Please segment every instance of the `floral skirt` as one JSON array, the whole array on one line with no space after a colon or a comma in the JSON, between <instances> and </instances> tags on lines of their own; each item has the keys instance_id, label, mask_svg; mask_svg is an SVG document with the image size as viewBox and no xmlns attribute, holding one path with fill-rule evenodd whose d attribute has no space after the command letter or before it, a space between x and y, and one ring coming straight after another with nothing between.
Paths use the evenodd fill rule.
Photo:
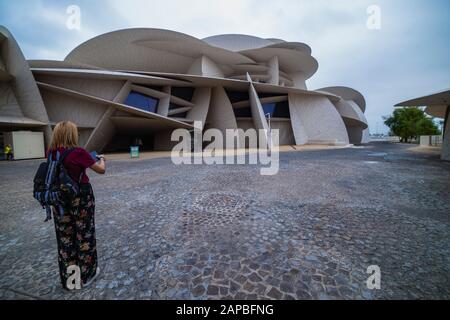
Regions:
<instances>
[{"instance_id":1,"label":"floral skirt","mask_svg":"<svg viewBox=\"0 0 450 320\"><path fill-rule=\"evenodd\" d=\"M80 269L81 282L86 283L89 279L95 275L97 267L97 258L94 215L95 211L95 200L92 188L90 184L82 184L80 187L81 195L72 202L71 208L67 208L62 216L54 210L54 219L58 249L58 257L60 276L63 288L67 288L66 284L73 271L68 273L67 268L71 265L77 265Z\"/></svg>"}]
</instances>

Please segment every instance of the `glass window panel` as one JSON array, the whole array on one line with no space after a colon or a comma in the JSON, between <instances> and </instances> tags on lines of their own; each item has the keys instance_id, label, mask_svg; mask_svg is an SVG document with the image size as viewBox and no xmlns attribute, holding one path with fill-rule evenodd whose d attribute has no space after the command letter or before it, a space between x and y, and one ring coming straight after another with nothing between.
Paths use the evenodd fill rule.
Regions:
<instances>
[{"instance_id":1,"label":"glass window panel","mask_svg":"<svg viewBox=\"0 0 450 320\"><path fill-rule=\"evenodd\" d=\"M276 104L274 103L264 103L266 104L262 104L262 107L265 115L267 118L269 113L270 114L270 118L271 116L272 118L275 111L275 108Z\"/></svg>"},{"instance_id":2,"label":"glass window panel","mask_svg":"<svg viewBox=\"0 0 450 320\"><path fill-rule=\"evenodd\" d=\"M240 101L249 100L249 97L248 92L244 92L230 91L226 90L226 92L231 103L239 102Z\"/></svg>"},{"instance_id":3,"label":"glass window panel","mask_svg":"<svg viewBox=\"0 0 450 320\"><path fill-rule=\"evenodd\" d=\"M278 118L290 118L289 105L288 101L282 101L284 102L280 102L276 103L275 111L273 115L273 117Z\"/></svg>"},{"instance_id":4,"label":"glass window panel","mask_svg":"<svg viewBox=\"0 0 450 320\"><path fill-rule=\"evenodd\" d=\"M135 91L131 91L124 103L124 104L144 110L150 112L156 113L159 100L155 98L136 92Z\"/></svg>"},{"instance_id":5,"label":"glass window panel","mask_svg":"<svg viewBox=\"0 0 450 320\"><path fill-rule=\"evenodd\" d=\"M188 101L191 101L194 93L194 88L186 87L172 87L171 90L171 95L175 96Z\"/></svg>"},{"instance_id":6,"label":"glass window panel","mask_svg":"<svg viewBox=\"0 0 450 320\"><path fill-rule=\"evenodd\" d=\"M277 118L290 118L289 107L288 101L282 101L284 102L274 103L267 103L262 105L265 116L268 117L268 114L270 114L270 117Z\"/></svg>"},{"instance_id":7,"label":"glass window panel","mask_svg":"<svg viewBox=\"0 0 450 320\"><path fill-rule=\"evenodd\" d=\"M252 117L251 108L249 107L245 107L247 108L235 108L233 109L235 116L235 117L242 118Z\"/></svg>"}]
</instances>

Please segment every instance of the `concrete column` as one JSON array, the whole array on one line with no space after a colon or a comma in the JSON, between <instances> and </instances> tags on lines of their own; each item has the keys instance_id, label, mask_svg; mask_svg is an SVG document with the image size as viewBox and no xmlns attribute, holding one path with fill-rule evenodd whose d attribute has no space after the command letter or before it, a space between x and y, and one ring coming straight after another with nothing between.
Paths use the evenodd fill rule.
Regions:
<instances>
[{"instance_id":1,"label":"concrete column","mask_svg":"<svg viewBox=\"0 0 450 320\"><path fill-rule=\"evenodd\" d=\"M115 114L116 108L112 106L106 108L104 113L89 137L84 147L89 151L94 151L101 152L105 148L108 143L115 136L116 129L110 118ZM131 81L126 81L121 88L114 98L113 102L121 103L125 100L128 95L130 91L131 85Z\"/></svg>"},{"instance_id":2,"label":"concrete column","mask_svg":"<svg viewBox=\"0 0 450 320\"><path fill-rule=\"evenodd\" d=\"M302 72L299 72L288 75L291 77L291 78L293 82L293 86L296 88L307 90L306 82L306 78L304 74Z\"/></svg>"},{"instance_id":3,"label":"concrete column","mask_svg":"<svg viewBox=\"0 0 450 320\"><path fill-rule=\"evenodd\" d=\"M269 141L269 129L268 122L265 115L263 108L255 88L252 82L251 76L247 72L247 80L250 84L249 89L249 97L253 123L256 130L265 130L265 137L266 141L258 141L259 147L264 147L267 145L267 141Z\"/></svg>"},{"instance_id":4,"label":"concrete column","mask_svg":"<svg viewBox=\"0 0 450 320\"><path fill-rule=\"evenodd\" d=\"M328 98L321 96L317 96L298 94L289 94L289 108L291 117L292 127L295 139L297 145L301 145L306 143L319 144L348 144L349 142L347 131L342 118Z\"/></svg>"},{"instance_id":5,"label":"concrete column","mask_svg":"<svg viewBox=\"0 0 450 320\"><path fill-rule=\"evenodd\" d=\"M49 122L49 118L39 90L28 64L18 44L10 32L2 26L0 26L0 35L3 40L0 44L0 54L4 63L3 67L13 78L10 83L13 92L24 116L47 124L47 125L39 129L44 133L45 142L47 146L50 142L52 134L52 130Z\"/></svg>"},{"instance_id":6,"label":"concrete column","mask_svg":"<svg viewBox=\"0 0 450 320\"><path fill-rule=\"evenodd\" d=\"M212 60L208 57L204 55L201 55L203 56L197 58L192 64L186 73L190 74L214 77L224 78L224 74L221 68Z\"/></svg>"},{"instance_id":7,"label":"concrete column","mask_svg":"<svg viewBox=\"0 0 450 320\"><path fill-rule=\"evenodd\" d=\"M268 73L270 77L268 81L268 83L275 85L279 85L279 63L278 56L275 56L271 58L268 63L269 69Z\"/></svg>"},{"instance_id":8,"label":"concrete column","mask_svg":"<svg viewBox=\"0 0 450 320\"><path fill-rule=\"evenodd\" d=\"M210 103L211 99L211 88L207 87L200 87L195 89L192 100L193 104L194 102L194 107L187 113L186 118L190 120L198 121L202 121L202 130L205 125L208 113Z\"/></svg>"},{"instance_id":9,"label":"concrete column","mask_svg":"<svg viewBox=\"0 0 450 320\"><path fill-rule=\"evenodd\" d=\"M167 117L168 115L170 104L171 86L166 86L161 90L165 93L167 93L167 96L160 98L159 101L157 112L159 114L163 116Z\"/></svg>"},{"instance_id":10,"label":"concrete column","mask_svg":"<svg viewBox=\"0 0 450 320\"><path fill-rule=\"evenodd\" d=\"M450 161L450 106L447 106L445 118L444 127L443 138L441 159L446 161Z\"/></svg>"},{"instance_id":11,"label":"concrete column","mask_svg":"<svg viewBox=\"0 0 450 320\"><path fill-rule=\"evenodd\" d=\"M208 112L206 122L209 128L215 128L220 130L225 136L225 129L238 129L237 124L232 105L228 97L224 88L220 86L218 87L214 87L212 91L210 105L210 112Z\"/></svg>"}]
</instances>

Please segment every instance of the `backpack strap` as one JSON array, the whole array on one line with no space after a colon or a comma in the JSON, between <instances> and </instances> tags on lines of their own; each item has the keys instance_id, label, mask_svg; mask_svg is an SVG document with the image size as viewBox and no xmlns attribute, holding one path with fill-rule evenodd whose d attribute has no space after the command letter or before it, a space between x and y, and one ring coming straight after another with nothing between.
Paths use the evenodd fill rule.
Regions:
<instances>
[{"instance_id":1,"label":"backpack strap","mask_svg":"<svg viewBox=\"0 0 450 320\"><path fill-rule=\"evenodd\" d=\"M80 175L79 179L78 184L81 185L81 182L84 174L83 171L83 169L80 174Z\"/></svg>"},{"instance_id":2,"label":"backpack strap","mask_svg":"<svg viewBox=\"0 0 450 320\"><path fill-rule=\"evenodd\" d=\"M50 149L47 160L48 165L47 170L45 181L46 188L48 189L53 180L55 172L54 171L56 164L59 163L60 157L60 152L56 150L56 158L55 162L52 158L53 158L53 151L51 150ZM44 222L51 220L51 216L52 210L50 205L46 205L45 207L46 211L46 218ZM52 196L50 192L46 191L44 195L45 200L48 201L51 196Z\"/></svg>"},{"instance_id":3,"label":"backpack strap","mask_svg":"<svg viewBox=\"0 0 450 320\"><path fill-rule=\"evenodd\" d=\"M56 151L56 161L53 161L52 158L52 152L49 153L48 159L48 163L49 167L48 166L45 182L46 186L49 187L53 180L54 176L54 169L57 162L58 160L59 162L60 155L59 151Z\"/></svg>"}]
</instances>

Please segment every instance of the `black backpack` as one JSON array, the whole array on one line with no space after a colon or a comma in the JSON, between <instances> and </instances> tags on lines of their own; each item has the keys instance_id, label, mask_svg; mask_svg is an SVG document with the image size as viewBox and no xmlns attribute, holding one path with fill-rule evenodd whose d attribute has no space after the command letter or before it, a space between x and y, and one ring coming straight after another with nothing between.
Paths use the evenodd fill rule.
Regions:
<instances>
[{"instance_id":1,"label":"black backpack","mask_svg":"<svg viewBox=\"0 0 450 320\"><path fill-rule=\"evenodd\" d=\"M67 155L74 150L73 148L64 151L61 155L59 151L56 151L56 158L54 161L50 151L46 162L41 163L34 177L34 183L33 196L42 206L46 211L46 217L45 221L51 220L51 206L55 207L61 216L64 215L64 210L71 207L73 200L80 195L80 189L79 185L83 174L81 174L78 182L75 182L69 175L63 164L63 162Z\"/></svg>"}]
</instances>

